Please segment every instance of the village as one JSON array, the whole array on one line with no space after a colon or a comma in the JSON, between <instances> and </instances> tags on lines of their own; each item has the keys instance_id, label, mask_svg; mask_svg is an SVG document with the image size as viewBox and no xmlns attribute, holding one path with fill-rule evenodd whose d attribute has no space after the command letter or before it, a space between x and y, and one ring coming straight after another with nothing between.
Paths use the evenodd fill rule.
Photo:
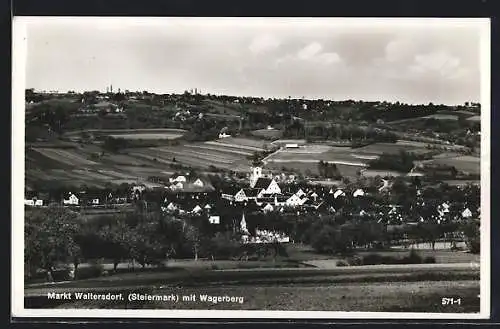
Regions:
<instances>
[{"instance_id":1,"label":"village","mask_svg":"<svg viewBox=\"0 0 500 329\"><path fill-rule=\"evenodd\" d=\"M318 216L339 214L382 224L389 230L393 227L430 222L440 225L452 221L457 222L480 217L479 200L473 194L474 186L465 186L451 187L449 199L442 195L433 195L433 187L426 188L406 182L395 182L394 179L360 180L355 183L346 184L339 182L325 186L305 181L299 181L292 175L274 175L264 172L262 167L254 166L245 179L239 179L226 177L218 182L223 184L218 190L207 177L190 173L172 175L164 187L151 189L142 184L132 185L127 189L80 191L66 192L59 197L45 193L27 192L24 203L26 207L45 207L56 204L76 211L97 212L101 209L107 209L119 213L139 206L154 211L155 209L177 218L192 217L204 218L209 224L222 227L218 231L238 229L243 234L242 239L245 243L291 242L290 238L283 232L255 228L252 235L248 230L244 214L263 215L276 213L282 215L292 215L298 218L305 214ZM465 196L461 198L453 197L458 193Z\"/></svg>"}]
</instances>

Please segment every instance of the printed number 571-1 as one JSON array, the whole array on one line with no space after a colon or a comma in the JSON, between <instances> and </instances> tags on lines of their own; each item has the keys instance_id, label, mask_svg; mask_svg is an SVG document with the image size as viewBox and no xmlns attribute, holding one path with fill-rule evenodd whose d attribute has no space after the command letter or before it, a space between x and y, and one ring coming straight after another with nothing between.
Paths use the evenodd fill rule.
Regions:
<instances>
[{"instance_id":1,"label":"printed number 571-1","mask_svg":"<svg viewBox=\"0 0 500 329\"><path fill-rule=\"evenodd\" d=\"M461 300L460 298L444 297L442 299L442 305L461 305Z\"/></svg>"}]
</instances>

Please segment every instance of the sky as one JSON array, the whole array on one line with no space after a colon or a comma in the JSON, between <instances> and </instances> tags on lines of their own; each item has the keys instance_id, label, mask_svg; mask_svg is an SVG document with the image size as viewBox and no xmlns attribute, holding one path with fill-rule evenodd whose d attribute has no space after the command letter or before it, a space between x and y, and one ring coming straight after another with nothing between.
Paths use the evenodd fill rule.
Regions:
<instances>
[{"instance_id":1,"label":"sky","mask_svg":"<svg viewBox=\"0 0 500 329\"><path fill-rule=\"evenodd\" d=\"M179 93L196 88L203 93L272 98L297 98L343 100L386 101L414 104L462 104L468 101L480 101L480 42L482 25L475 21L405 19L295 19L163 18L159 19L89 18L40 18L26 19L27 46L26 89L68 91L105 90L111 83L114 90L146 91L158 93Z\"/></svg>"}]
</instances>

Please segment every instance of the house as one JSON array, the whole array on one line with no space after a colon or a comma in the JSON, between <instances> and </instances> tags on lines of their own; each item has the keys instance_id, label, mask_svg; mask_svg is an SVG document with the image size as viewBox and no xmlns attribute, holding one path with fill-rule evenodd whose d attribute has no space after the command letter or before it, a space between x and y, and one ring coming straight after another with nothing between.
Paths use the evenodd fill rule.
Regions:
<instances>
[{"instance_id":1,"label":"house","mask_svg":"<svg viewBox=\"0 0 500 329\"><path fill-rule=\"evenodd\" d=\"M220 216L210 216L209 219L209 223L212 224L220 224Z\"/></svg>"},{"instance_id":2,"label":"house","mask_svg":"<svg viewBox=\"0 0 500 329\"><path fill-rule=\"evenodd\" d=\"M198 205L197 205L192 209L191 213L197 214L201 212L202 210L202 208Z\"/></svg>"},{"instance_id":3,"label":"house","mask_svg":"<svg viewBox=\"0 0 500 329\"><path fill-rule=\"evenodd\" d=\"M264 205L263 211L267 213L267 212L271 212L274 211L274 207L269 203L267 203L265 207Z\"/></svg>"},{"instance_id":4,"label":"house","mask_svg":"<svg viewBox=\"0 0 500 329\"><path fill-rule=\"evenodd\" d=\"M466 208L462 213L462 217L464 218L468 218L472 217L472 213L470 209L468 208Z\"/></svg>"},{"instance_id":5,"label":"house","mask_svg":"<svg viewBox=\"0 0 500 329\"><path fill-rule=\"evenodd\" d=\"M187 181L186 177L183 175L173 175L173 176L169 178L169 182L172 183L176 183L180 182L182 183L186 183Z\"/></svg>"},{"instance_id":6,"label":"house","mask_svg":"<svg viewBox=\"0 0 500 329\"><path fill-rule=\"evenodd\" d=\"M353 193L353 197L355 197L364 196L365 194L365 193L362 189L358 189Z\"/></svg>"},{"instance_id":7,"label":"house","mask_svg":"<svg viewBox=\"0 0 500 329\"><path fill-rule=\"evenodd\" d=\"M24 205L29 206L34 206L35 204L35 200L33 199L25 199L24 201Z\"/></svg>"},{"instance_id":8,"label":"house","mask_svg":"<svg viewBox=\"0 0 500 329\"><path fill-rule=\"evenodd\" d=\"M193 182L193 186L194 185L198 187L204 187L205 183L204 185L204 182L199 178L197 179Z\"/></svg>"},{"instance_id":9,"label":"house","mask_svg":"<svg viewBox=\"0 0 500 329\"><path fill-rule=\"evenodd\" d=\"M239 187L232 186L227 188L226 189L225 187L221 193L221 198L232 201L234 201L235 197L235 196L241 189L237 188Z\"/></svg>"},{"instance_id":10,"label":"house","mask_svg":"<svg viewBox=\"0 0 500 329\"><path fill-rule=\"evenodd\" d=\"M314 200L315 202L316 200L318 196L319 195L315 192L314 192L310 195Z\"/></svg>"},{"instance_id":11,"label":"house","mask_svg":"<svg viewBox=\"0 0 500 329\"><path fill-rule=\"evenodd\" d=\"M261 177L261 178L257 179L257 180L254 187L252 188L256 188L260 190L264 190L263 194L267 195L276 194L281 194L281 189L278 184L274 179Z\"/></svg>"},{"instance_id":12,"label":"house","mask_svg":"<svg viewBox=\"0 0 500 329\"><path fill-rule=\"evenodd\" d=\"M305 195L307 194L301 189L299 189L295 194L296 196L300 198L304 196Z\"/></svg>"},{"instance_id":13,"label":"house","mask_svg":"<svg viewBox=\"0 0 500 329\"><path fill-rule=\"evenodd\" d=\"M231 135L226 133L227 132L224 132L219 134L219 139L230 137L231 137Z\"/></svg>"},{"instance_id":14,"label":"house","mask_svg":"<svg viewBox=\"0 0 500 329\"><path fill-rule=\"evenodd\" d=\"M78 205L79 203L79 198L74 194L70 192L68 195L68 198L64 198L63 200L63 204L66 205Z\"/></svg>"},{"instance_id":15,"label":"house","mask_svg":"<svg viewBox=\"0 0 500 329\"><path fill-rule=\"evenodd\" d=\"M213 207L210 206L210 204L206 204L204 207L204 209L208 211L209 210Z\"/></svg>"},{"instance_id":16,"label":"house","mask_svg":"<svg viewBox=\"0 0 500 329\"><path fill-rule=\"evenodd\" d=\"M178 209L178 207L172 202L170 202L167 207L167 210L172 211L174 211Z\"/></svg>"},{"instance_id":17,"label":"house","mask_svg":"<svg viewBox=\"0 0 500 329\"><path fill-rule=\"evenodd\" d=\"M257 188L245 188L243 190L247 200L255 200L263 195L264 190L260 190Z\"/></svg>"},{"instance_id":18,"label":"house","mask_svg":"<svg viewBox=\"0 0 500 329\"><path fill-rule=\"evenodd\" d=\"M245 191L244 189L240 189L234 196L234 201L239 202L243 202L248 200L247 195L246 197Z\"/></svg>"},{"instance_id":19,"label":"house","mask_svg":"<svg viewBox=\"0 0 500 329\"><path fill-rule=\"evenodd\" d=\"M288 143L290 144L285 144L285 148L290 149L294 149L299 148L299 145L296 143Z\"/></svg>"},{"instance_id":20,"label":"house","mask_svg":"<svg viewBox=\"0 0 500 329\"><path fill-rule=\"evenodd\" d=\"M302 205L308 200L305 196L305 194L301 197L300 197L296 194L295 194L291 196L286 200L286 205L292 207L300 206Z\"/></svg>"},{"instance_id":21,"label":"house","mask_svg":"<svg viewBox=\"0 0 500 329\"><path fill-rule=\"evenodd\" d=\"M335 199L336 199L341 196L345 196L345 192L343 190L339 189L333 194L333 195Z\"/></svg>"},{"instance_id":22,"label":"house","mask_svg":"<svg viewBox=\"0 0 500 329\"><path fill-rule=\"evenodd\" d=\"M282 195L275 195L274 198L274 205L277 206L282 206L286 205L287 197Z\"/></svg>"}]
</instances>

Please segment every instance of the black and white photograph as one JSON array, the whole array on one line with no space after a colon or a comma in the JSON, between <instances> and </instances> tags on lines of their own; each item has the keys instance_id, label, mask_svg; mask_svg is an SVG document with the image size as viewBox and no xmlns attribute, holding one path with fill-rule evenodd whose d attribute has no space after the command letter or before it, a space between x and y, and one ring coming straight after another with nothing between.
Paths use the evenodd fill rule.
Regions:
<instances>
[{"instance_id":1,"label":"black and white photograph","mask_svg":"<svg viewBox=\"0 0 500 329\"><path fill-rule=\"evenodd\" d=\"M15 17L13 21L13 90L12 307L14 315L43 317L356 318L484 319L490 316L490 150L490 20L475 18L375 18Z\"/></svg>"}]
</instances>

